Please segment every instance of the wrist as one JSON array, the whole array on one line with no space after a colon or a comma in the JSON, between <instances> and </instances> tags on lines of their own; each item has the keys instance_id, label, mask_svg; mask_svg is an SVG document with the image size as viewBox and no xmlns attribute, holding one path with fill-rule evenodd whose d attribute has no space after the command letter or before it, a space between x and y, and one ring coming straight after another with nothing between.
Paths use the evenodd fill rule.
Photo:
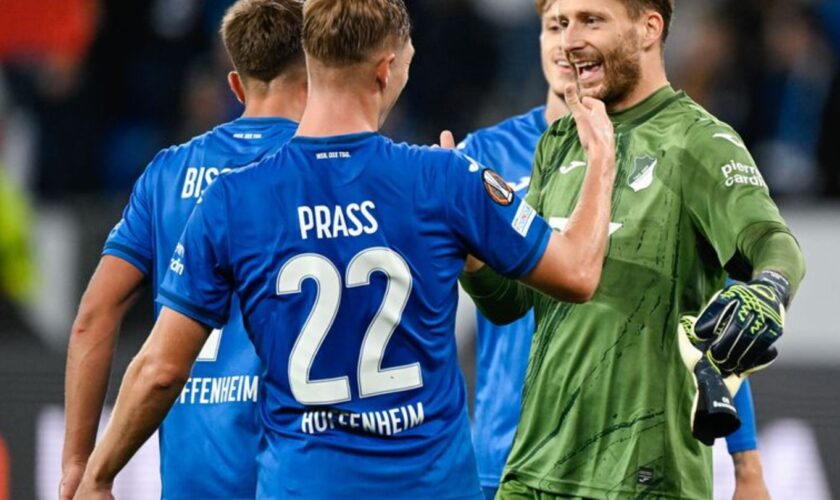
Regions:
<instances>
[{"instance_id":1,"label":"wrist","mask_svg":"<svg viewBox=\"0 0 840 500\"><path fill-rule=\"evenodd\" d=\"M789 280L782 274L776 271L770 270L763 270L754 276L749 284L759 284L764 285L772 289L776 294L779 300L786 307L788 307L790 300L790 293L791 285Z\"/></svg>"},{"instance_id":2,"label":"wrist","mask_svg":"<svg viewBox=\"0 0 840 500\"><path fill-rule=\"evenodd\" d=\"M757 478L762 478L763 472L761 462L757 450L751 450L749 451L736 453L732 455L736 478L741 480Z\"/></svg>"},{"instance_id":3,"label":"wrist","mask_svg":"<svg viewBox=\"0 0 840 500\"><path fill-rule=\"evenodd\" d=\"M90 454L76 454L62 459L62 472L66 472L69 468L85 468L87 464Z\"/></svg>"}]
</instances>

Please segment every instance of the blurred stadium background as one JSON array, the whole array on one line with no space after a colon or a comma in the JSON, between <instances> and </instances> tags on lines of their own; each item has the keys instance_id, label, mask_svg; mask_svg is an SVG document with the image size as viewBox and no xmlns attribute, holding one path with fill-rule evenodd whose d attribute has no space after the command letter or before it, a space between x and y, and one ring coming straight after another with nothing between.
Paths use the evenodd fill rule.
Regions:
<instances>
[{"instance_id":1,"label":"blurred stadium background","mask_svg":"<svg viewBox=\"0 0 840 500\"><path fill-rule=\"evenodd\" d=\"M215 32L229 0L1 0L0 5L0 500L56 497L63 429L63 357L75 309L108 230L118 220L131 186L155 152L237 116L241 109L225 86L227 63ZM840 90L840 0L677 0L677 17L667 52L670 80L743 134L805 253L809 272L790 314L778 364L753 380L766 479L775 498L819 499L840 498L840 328L833 314L840 305ZM546 90L539 64L539 24L530 0L407 0L415 25L416 56L408 89L388 123L387 134L402 140L432 144L441 128L451 128L457 137L544 102ZM152 442L120 480L118 498L154 498L157 493L156 452ZM122 333L111 389L112 402L123 369L150 329L151 296L131 316ZM720 497L726 498L732 473L726 459L717 461ZM473 345L462 341L465 371L470 379Z\"/></svg>"}]
</instances>

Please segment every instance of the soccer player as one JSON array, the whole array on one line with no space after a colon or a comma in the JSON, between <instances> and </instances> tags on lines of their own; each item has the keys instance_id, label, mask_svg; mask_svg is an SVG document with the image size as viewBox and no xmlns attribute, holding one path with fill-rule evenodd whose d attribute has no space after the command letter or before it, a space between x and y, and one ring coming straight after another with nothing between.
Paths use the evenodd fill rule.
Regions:
<instances>
[{"instance_id":1,"label":"soccer player","mask_svg":"<svg viewBox=\"0 0 840 500\"><path fill-rule=\"evenodd\" d=\"M519 415L522 387L524 382L534 325L533 312L529 310L523 317L507 325L495 325L481 314L477 314L477 349L473 438L481 483L487 498L493 498L499 485L503 468L512 444ZM550 87L546 103L528 112L468 135L458 148L468 156L492 168L518 192L527 192L537 143L549 125L568 113L563 98L563 88L574 76L561 48L561 34L557 28L556 11L559 7L554 0L537 0L536 4L542 23L540 42L543 73ZM736 498L755 499L767 497L758 453L753 404L748 380L734 399L742 424L740 429L727 437L727 445L736 469Z\"/></svg>"},{"instance_id":2,"label":"soccer player","mask_svg":"<svg viewBox=\"0 0 840 500\"><path fill-rule=\"evenodd\" d=\"M148 277L156 294L168 267L178 267L169 261L189 216L203 191L220 173L249 163L276 151L293 136L306 102L307 77L300 37L302 26L302 3L298 0L240 0L227 10L220 33L235 70L229 74L230 87L245 107L241 118L219 126L185 144L160 151L137 182L122 219L108 237L100 263L82 299L70 340L66 379L66 431L62 462L61 498L72 498L94 444L119 324ZM245 332L238 302L233 300L225 321L210 335L179 398L160 429L162 496L166 498L254 498L256 484L255 459L261 435L256 409L262 367Z\"/></svg>"},{"instance_id":3,"label":"soccer player","mask_svg":"<svg viewBox=\"0 0 840 500\"><path fill-rule=\"evenodd\" d=\"M276 156L221 177L205 192L186 228L157 298L164 308L146 345L127 371L109 427L89 461L80 490L92 496L107 496L112 478L155 427L174 400L209 330L226 322L233 294L240 300L248 332L267 371L258 404L266 434L259 455L257 498L482 498L467 420L464 383L458 365L453 331L458 279L467 254L472 251L501 271L562 300L586 301L597 285L606 245L611 191L614 180L614 135L604 107L596 99L579 100L573 84L566 91L590 165L578 204L566 233L556 233L494 173L451 150L397 144L377 133L406 83L413 53L408 15L402 0L310 0L305 3L303 37L310 83L309 99L296 136Z\"/></svg>"},{"instance_id":4,"label":"soccer player","mask_svg":"<svg viewBox=\"0 0 840 500\"><path fill-rule=\"evenodd\" d=\"M501 324L517 319L534 307L536 325L524 387L520 419L499 492L499 498L602 497L655 497L708 498L712 496L711 451L692 437L690 426L693 384L680 359L674 334L680 314L699 311L724 284L725 268L751 284L727 290L718 297L730 312L739 307L732 324L754 321L752 329L728 330L709 354L723 372L747 369L738 362L756 358L776 338L758 322L772 323L782 303L788 303L805 270L801 252L774 205L752 158L735 132L668 85L661 56L674 6L670 0L555 0L543 15L544 39L558 37L559 46L550 56L549 76L555 72L578 81L583 95L599 97L606 103L617 134L617 176L610 241L602 282L593 301L582 306L559 302L495 275L489 267L473 266L462 282L485 314ZM552 124L538 146L527 200L556 227L564 227L588 167L569 117Z\"/></svg>"}]
</instances>

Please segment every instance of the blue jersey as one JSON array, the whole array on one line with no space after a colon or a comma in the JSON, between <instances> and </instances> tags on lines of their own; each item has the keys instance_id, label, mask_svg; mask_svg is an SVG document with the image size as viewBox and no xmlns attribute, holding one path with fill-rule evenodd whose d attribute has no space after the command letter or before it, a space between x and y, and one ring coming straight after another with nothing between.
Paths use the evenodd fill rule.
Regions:
<instances>
[{"instance_id":1,"label":"blue jersey","mask_svg":"<svg viewBox=\"0 0 840 500\"><path fill-rule=\"evenodd\" d=\"M468 253L473 253L507 276L519 278L532 270L548 245L550 227L495 174L453 151L396 144L374 132L325 138L296 138L275 155L255 165L220 177L206 192L188 224L157 299L162 304L215 328L226 321L232 296L240 297L247 330L266 369L259 406L266 434L259 457L258 498L481 498L466 409L465 385L458 366L454 333L458 278Z\"/></svg>"},{"instance_id":2,"label":"blue jersey","mask_svg":"<svg viewBox=\"0 0 840 500\"><path fill-rule=\"evenodd\" d=\"M503 468L512 445L521 406L521 393L526 372L532 336L535 327L533 314L530 310L527 315L519 320L504 326L495 325L478 313L477 318L477 348L473 438L482 486L491 488L499 485ZM548 127L545 117L545 106L540 106L526 113L468 135L458 148L470 157L493 168L517 191L527 191L536 148L540 138ZM726 439L731 453L755 448L756 434L751 396L748 381L739 392L735 402L743 422L741 429Z\"/></svg>"},{"instance_id":3,"label":"blue jersey","mask_svg":"<svg viewBox=\"0 0 840 500\"><path fill-rule=\"evenodd\" d=\"M228 321L212 333L202 351L182 392L160 428L162 496L168 498L254 498L256 485L256 455L261 434L256 408L261 365L245 332L238 303L233 300ZM296 130L296 123L280 118L240 118L193 139L188 143L160 151L137 182L122 219L106 241L104 253L127 261L152 278L153 293L157 293L181 234L192 211L203 190L221 173L250 163L274 152L289 140Z\"/></svg>"}]
</instances>

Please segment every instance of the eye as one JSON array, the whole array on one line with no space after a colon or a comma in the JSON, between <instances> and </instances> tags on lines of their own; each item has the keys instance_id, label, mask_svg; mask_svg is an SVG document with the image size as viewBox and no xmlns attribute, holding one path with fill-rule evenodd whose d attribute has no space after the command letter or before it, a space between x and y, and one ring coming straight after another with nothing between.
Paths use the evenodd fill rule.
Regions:
<instances>
[{"instance_id":1,"label":"eye","mask_svg":"<svg viewBox=\"0 0 840 500\"><path fill-rule=\"evenodd\" d=\"M566 19L564 19L559 21L559 29L564 29L568 27L569 23L570 22Z\"/></svg>"},{"instance_id":2,"label":"eye","mask_svg":"<svg viewBox=\"0 0 840 500\"><path fill-rule=\"evenodd\" d=\"M601 21L602 20L598 17L594 16L588 16L586 19L586 24L591 27L593 26L597 26Z\"/></svg>"}]
</instances>

